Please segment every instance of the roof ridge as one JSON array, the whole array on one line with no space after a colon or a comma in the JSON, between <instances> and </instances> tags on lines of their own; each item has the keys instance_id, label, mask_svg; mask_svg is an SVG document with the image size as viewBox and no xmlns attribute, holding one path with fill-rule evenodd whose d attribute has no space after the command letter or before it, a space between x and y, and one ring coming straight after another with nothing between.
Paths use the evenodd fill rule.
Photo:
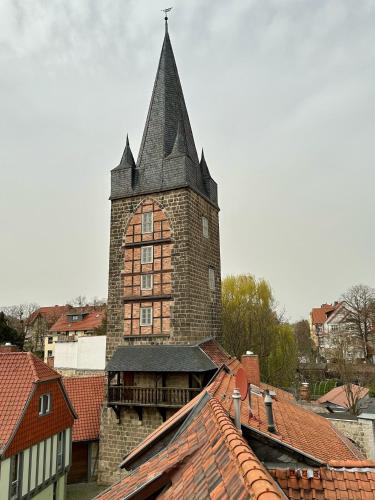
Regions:
<instances>
[{"instance_id":1,"label":"roof ridge","mask_svg":"<svg viewBox=\"0 0 375 500\"><path fill-rule=\"evenodd\" d=\"M215 416L220 431L229 449L237 461L245 483L249 489L254 493L256 500L266 494L268 499L272 499L283 498L279 490L275 485L274 481L249 446L231 420L220 403L216 398L211 398L209 402Z\"/></svg>"}]
</instances>

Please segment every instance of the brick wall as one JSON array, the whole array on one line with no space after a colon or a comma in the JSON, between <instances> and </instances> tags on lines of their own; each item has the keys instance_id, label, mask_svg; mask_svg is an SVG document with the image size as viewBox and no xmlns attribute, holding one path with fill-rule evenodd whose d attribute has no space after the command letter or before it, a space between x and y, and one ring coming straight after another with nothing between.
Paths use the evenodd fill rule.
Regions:
<instances>
[{"instance_id":1,"label":"brick wall","mask_svg":"<svg viewBox=\"0 0 375 500\"><path fill-rule=\"evenodd\" d=\"M201 196L189 189L185 188L143 197L139 196L112 201L111 220L109 282L108 303L107 357L109 359L119 344L147 344L151 341L159 343L185 343L194 342L208 336L220 338L221 326L220 252L218 210ZM172 240L172 253L171 258L172 280L171 294L173 299L170 313L171 321L169 335L136 335L124 338L125 329L124 316L124 295L125 291L124 273L125 257L123 245L127 229L141 203L148 200L154 201L162 208L166 220L170 224ZM215 291L210 291L208 283L209 267L213 267L215 274ZM203 216L209 220L209 238L203 238L202 221Z\"/></svg>"}]
</instances>

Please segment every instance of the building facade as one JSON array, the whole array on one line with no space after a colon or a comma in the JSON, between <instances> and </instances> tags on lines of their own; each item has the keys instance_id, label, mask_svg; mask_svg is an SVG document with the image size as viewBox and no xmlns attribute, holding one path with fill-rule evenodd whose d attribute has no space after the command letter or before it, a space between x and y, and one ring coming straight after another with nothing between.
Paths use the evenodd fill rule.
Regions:
<instances>
[{"instance_id":1,"label":"building facade","mask_svg":"<svg viewBox=\"0 0 375 500\"><path fill-rule=\"evenodd\" d=\"M12 352L1 352L0 357L0 499L36 498L42 500L64 500L66 495L65 490L67 476L71 463L72 426L76 415L62 384L60 375L30 353Z\"/></svg>"},{"instance_id":2,"label":"building facade","mask_svg":"<svg viewBox=\"0 0 375 500\"><path fill-rule=\"evenodd\" d=\"M107 408L103 411L101 427L99 481L110 482L116 478L117 465L128 452L188 399L201 389L207 375L212 368L205 365L206 360L196 353L196 364L188 371L174 359L178 355L184 358L189 349L207 337L221 338L221 295L219 221L217 186L210 174L204 155L198 157L168 32L167 26L142 141L137 162L133 158L128 139L121 161L111 174L111 223L107 330L108 390ZM165 351L146 350L137 353L137 360L142 359L142 366L134 365L134 370L127 368L129 357L126 350L138 347L166 346ZM158 356L164 367L154 365L151 352ZM188 395L176 401L171 395L176 393ZM166 350L172 346L181 347L174 351Z\"/></svg>"}]
</instances>

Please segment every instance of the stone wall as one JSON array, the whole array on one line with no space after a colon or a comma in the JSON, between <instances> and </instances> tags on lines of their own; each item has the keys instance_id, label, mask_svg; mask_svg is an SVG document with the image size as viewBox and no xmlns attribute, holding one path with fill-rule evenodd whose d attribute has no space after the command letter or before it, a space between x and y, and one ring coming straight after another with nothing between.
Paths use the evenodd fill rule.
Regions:
<instances>
[{"instance_id":1,"label":"stone wall","mask_svg":"<svg viewBox=\"0 0 375 500\"><path fill-rule=\"evenodd\" d=\"M139 444L154 430L162 423L162 417L156 408L143 408L143 419L141 421L136 411L132 408L126 408L121 411L121 418L119 424L113 409L104 407L102 410L100 436L98 474L98 480L99 484L110 484L122 477L127 472L118 467L124 458L133 448Z\"/></svg>"},{"instance_id":2,"label":"stone wall","mask_svg":"<svg viewBox=\"0 0 375 500\"><path fill-rule=\"evenodd\" d=\"M204 198L188 188L184 188L145 197L140 196L112 201L111 215L110 255L108 305L107 348L107 360L111 357L118 344L147 344L151 342L162 343L192 343L209 336L220 338L221 330L221 285L219 229L218 210ZM124 267L124 250L122 246L127 225L140 203L150 198L159 203L171 224L173 245L172 256L173 279L172 286L173 304L171 314L171 329L169 335L147 335L124 338L124 291L122 271ZM215 291L209 289L209 266L215 270ZM209 222L209 238L203 237L202 224L203 215Z\"/></svg>"},{"instance_id":3,"label":"stone wall","mask_svg":"<svg viewBox=\"0 0 375 500\"><path fill-rule=\"evenodd\" d=\"M373 421L368 419L359 418L354 420L335 419L329 418L330 422L343 434L350 439L355 442L367 459L375 460L375 442Z\"/></svg>"}]
</instances>

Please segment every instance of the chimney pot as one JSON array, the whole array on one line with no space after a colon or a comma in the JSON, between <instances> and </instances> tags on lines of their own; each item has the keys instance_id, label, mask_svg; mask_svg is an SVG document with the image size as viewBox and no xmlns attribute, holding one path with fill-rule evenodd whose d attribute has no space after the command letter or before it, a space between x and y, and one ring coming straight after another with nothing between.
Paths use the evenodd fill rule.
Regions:
<instances>
[{"instance_id":1,"label":"chimney pot","mask_svg":"<svg viewBox=\"0 0 375 500\"><path fill-rule=\"evenodd\" d=\"M239 431L241 434L241 419L240 415L241 407L241 397L240 392L236 387L233 391L232 396L234 405L235 419L235 425L236 427Z\"/></svg>"},{"instance_id":2,"label":"chimney pot","mask_svg":"<svg viewBox=\"0 0 375 500\"><path fill-rule=\"evenodd\" d=\"M268 390L266 390L264 400L266 413L267 417L267 421L268 431L274 433L276 429L275 428L273 416L273 410L272 406L273 404L272 398Z\"/></svg>"}]
</instances>

